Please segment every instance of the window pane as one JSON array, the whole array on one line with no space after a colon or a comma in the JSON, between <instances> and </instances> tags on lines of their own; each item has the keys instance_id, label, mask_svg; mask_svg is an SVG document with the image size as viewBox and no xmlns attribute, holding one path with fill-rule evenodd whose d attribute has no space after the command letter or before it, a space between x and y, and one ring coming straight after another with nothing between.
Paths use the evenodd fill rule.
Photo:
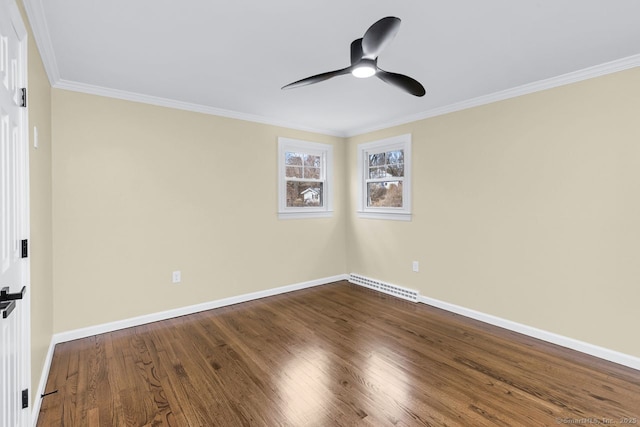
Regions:
<instances>
[{"instance_id":1,"label":"window pane","mask_svg":"<svg viewBox=\"0 0 640 427\"><path fill-rule=\"evenodd\" d=\"M371 167L369 170L369 178L384 178L386 175L386 167L382 166L383 167Z\"/></svg>"},{"instance_id":2,"label":"window pane","mask_svg":"<svg viewBox=\"0 0 640 427\"><path fill-rule=\"evenodd\" d=\"M300 153L290 152L286 152L285 155L285 164L287 165L291 165L302 166L303 164L303 160L304 154Z\"/></svg>"},{"instance_id":3,"label":"window pane","mask_svg":"<svg viewBox=\"0 0 640 427\"><path fill-rule=\"evenodd\" d=\"M395 150L386 153L387 172L389 176L395 176L400 177L404 176L404 150Z\"/></svg>"},{"instance_id":4,"label":"window pane","mask_svg":"<svg viewBox=\"0 0 640 427\"><path fill-rule=\"evenodd\" d=\"M321 178L320 173L321 169L320 168L310 167L306 167L304 170L304 178L319 179Z\"/></svg>"},{"instance_id":5,"label":"window pane","mask_svg":"<svg viewBox=\"0 0 640 427\"><path fill-rule=\"evenodd\" d=\"M385 153L376 153L374 154L370 154L369 157L369 166L381 166L385 164Z\"/></svg>"},{"instance_id":6,"label":"window pane","mask_svg":"<svg viewBox=\"0 0 640 427\"><path fill-rule=\"evenodd\" d=\"M318 207L323 206L323 183L314 182L287 181L286 185L287 189L286 206L289 207Z\"/></svg>"},{"instance_id":7,"label":"window pane","mask_svg":"<svg viewBox=\"0 0 640 427\"><path fill-rule=\"evenodd\" d=\"M302 167L291 166L287 166L286 169L286 177L301 178L302 178Z\"/></svg>"},{"instance_id":8,"label":"window pane","mask_svg":"<svg viewBox=\"0 0 640 427\"><path fill-rule=\"evenodd\" d=\"M404 163L398 163L394 164L391 164L386 167L386 176L401 177L405 176L404 175Z\"/></svg>"},{"instance_id":9,"label":"window pane","mask_svg":"<svg viewBox=\"0 0 640 427\"><path fill-rule=\"evenodd\" d=\"M404 161L404 150L394 150L396 151L391 151L386 153L386 164L403 163Z\"/></svg>"},{"instance_id":10,"label":"window pane","mask_svg":"<svg viewBox=\"0 0 640 427\"><path fill-rule=\"evenodd\" d=\"M293 152L286 152L285 155L286 172L286 176L289 177L302 178L302 172L303 160L304 154Z\"/></svg>"},{"instance_id":11,"label":"window pane","mask_svg":"<svg viewBox=\"0 0 640 427\"><path fill-rule=\"evenodd\" d=\"M403 207L402 190L402 181L385 181L383 182L367 183L367 202L369 207Z\"/></svg>"},{"instance_id":12,"label":"window pane","mask_svg":"<svg viewBox=\"0 0 640 427\"><path fill-rule=\"evenodd\" d=\"M321 166L321 157L317 155L313 155L305 154L304 158L305 160L305 166L313 167L318 168Z\"/></svg>"}]
</instances>

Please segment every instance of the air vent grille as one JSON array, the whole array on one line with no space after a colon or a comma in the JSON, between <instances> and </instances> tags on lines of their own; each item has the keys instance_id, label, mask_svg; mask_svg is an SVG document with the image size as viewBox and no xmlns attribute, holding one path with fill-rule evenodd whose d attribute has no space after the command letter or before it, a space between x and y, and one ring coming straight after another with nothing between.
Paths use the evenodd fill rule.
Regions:
<instances>
[{"instance_id":1,"label":"air vent grille","mask_svg":"<svg viewBox=\"0 0 640 427\"><path fill-rule=\"evenodd\" d=\"M386 283L354 274L350 274L349 278L349 282L375 290L381 292L400 298L414 302L417 302L419 294L418 291L413 290Z\"/></svg>"}]
</instances>

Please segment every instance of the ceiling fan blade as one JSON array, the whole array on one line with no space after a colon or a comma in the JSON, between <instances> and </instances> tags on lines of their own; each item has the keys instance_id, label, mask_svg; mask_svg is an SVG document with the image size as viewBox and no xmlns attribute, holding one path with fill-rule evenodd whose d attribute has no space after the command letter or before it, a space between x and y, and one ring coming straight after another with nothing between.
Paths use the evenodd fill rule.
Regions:
<instances>
[{"instance_id":1,"label":"ceiling fan blade","mask_svg":"<svg viewBox=\"0 0 640 427\"><path fill-rule=\"evenodd\" d=\"M415 96L420 97L424 96L426 92L425 88L416 80L410 77L401 74L393 73L378 69L376 75L380 79L387 83L395 86Z\"/></svg>"},{"instance_id":2,"label":"ceiling fan blade","mask_svg":"<svg viewBox=\"0 0 640 427\"><path fill-rule=\"evenodd\" d=\"M323 73L306 78L297 81L284 86L280 89L290 89L313 84L321 82L337 76L347 74L351 72L351 66L346 68L342 69Z\"/></svg>"},{"instance_id":3,"label":"ceiling fan blade","mask_svg":"<svg viewBox=\"0 0 640 427\"><path fill-rule=\"evenodd\" d=\"M364 55L362 47L362 38L353 41L350 46L351 62L352 66L356 64L362 60Z\"/></svg>"},{"instance_id":4,"label":"ceiling fan blade","mask_svg":"<svg viewBox=\"0 0 640 427\"><path fill-rule=\"evenodd\" d=\"M365 58L371 59L375 59L382 51L393 39L398 31L401 21L398 17L385 17L373 24L365 33L362 40L362 48Z\"/></svg>"}]
</instances>

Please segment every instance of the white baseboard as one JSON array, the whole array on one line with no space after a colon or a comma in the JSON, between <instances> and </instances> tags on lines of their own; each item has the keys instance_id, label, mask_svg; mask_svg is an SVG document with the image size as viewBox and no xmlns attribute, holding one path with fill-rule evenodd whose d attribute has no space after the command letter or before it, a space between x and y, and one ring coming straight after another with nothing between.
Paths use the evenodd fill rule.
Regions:
<instances>
[{"instance_id":1,"label":"white baseboard","mask_svg":"<svg viewBox=\"0 0 640 427\"><path fill-rule=\"evenodd\" d=\"M32 414L32 425L36 427L41 406L41 395L45 393L45 389L56 344L136 326L186 315L267 297L348 279L348 274L342 274L280 287L241 295L170 310L136 317L94 326L53 334L38 386L37 395L33 405Z\"/></svg>"},{"instance_id":2,"label":"white baseboard","mask_svg":"<svg viewBox=\"0 0 640 427\"><path fill-rule=\"evenodd\" d=\"M343 274L305 282L270 289L231 297L213 301L169 310L117 321L59 333L54 335L54 342L60 343L127 328L195 313L276 295L347 279L349 275Z\"/></svg>"},{"instance_id":3,"label":"white baseboard","mask_svg":"<svg viewBox=\"0 0 640 427\"><path fill-rule=\"evenodd\" d=\"M424 296L419 296L419 302L486 323L519 333L567 348L572 349L593 356L635 369L640 370L640 358L629 355L588 343L536 328L470 309Z\"/></svg>"}]
</instances>

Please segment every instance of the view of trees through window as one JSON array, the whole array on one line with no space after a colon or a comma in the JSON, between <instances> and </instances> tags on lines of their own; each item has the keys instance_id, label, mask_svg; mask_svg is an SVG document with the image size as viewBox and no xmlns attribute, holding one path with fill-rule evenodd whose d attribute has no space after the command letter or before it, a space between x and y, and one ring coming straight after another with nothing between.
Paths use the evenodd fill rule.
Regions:
<instances>
[{"instance_id":1,"label":"view of trees through window","mask_svg":"<svg viewBox=\"0 0 640 427\"><path fill-rule=\"evenodd\" d=\"M402 181L388 181L381 183L368 183L367 186L369 206L378 207L402 207Z\"/></svg>"},{"instance_id":2,"label":"view of trees through window","mask_svg":"<svg viewBox=\"0 0 640 427\"><path fill-rule=\"evenodd\" d=\"M322 206L322 197L323 183L311 182L288 181L286 190L287 194L286 202L288 207L315 207Z\"/></svg>"},{"instance_id":3,"label":"view of trees through window","mask_svg":"<svg viewBox=\"0 0 640 427\"><path fill-rule=\"evenodd\" d=\"M323 206L322 156L318 155L295 152L285 152L286 184L286 207L316 207Z\"/></svg>"},{"instance_id":4,"label":"view of trees through window","mask_svg":"<svg viewBox=\"0 0 640 427\"><path fill-rule=\"evenodd\" d=\"M376 153L371 153L368 155L367 186L367 194L368 206L373 207L403 207L403 201L404 156L404 150L398 150Z\"/></svg>"}]
</instances>

